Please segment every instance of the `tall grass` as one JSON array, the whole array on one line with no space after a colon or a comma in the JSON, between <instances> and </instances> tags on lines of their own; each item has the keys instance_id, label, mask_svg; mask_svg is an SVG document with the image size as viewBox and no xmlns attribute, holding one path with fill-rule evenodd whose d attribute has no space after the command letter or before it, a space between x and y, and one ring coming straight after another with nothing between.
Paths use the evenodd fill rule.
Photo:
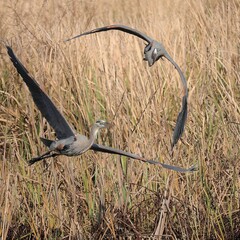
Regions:
<instances>
[{"instance_id":1,"label":"tall grass","mask_svg":"<svg viewBox=\"0 0 240 240\"><path fill-rule=\"evenodd\" d=\"M240 237L240 149L240 56L240 19L240 6L238 0L224 1L192 0L171 2L162 0L145 1L141 0L103 1L11 1L0 1L0 39L10 44L29 71L51 97L72 125L81 133L88 135L90 126L96 119L106 119L114 124L113 128L100 134L97 141L106 145L143 155L147 158L186 167L198 161L199 171L193 174L179 174L123 157L91 152L75 158L60 157L44 161L31 167L27 167L26 160L46 151L38 136L54 139L54 133L35 106L28 90L9 60L5 48L1 44L0 69L0 123L0 236L4 239L82 239L133 238L160 235L166 239L236 239ZM176 147L173 158L170 157L170 144L172 132L181 103L179 77L173 67L166 61L160 61L150 68L142 60L144 43L135 37L115 31L89 36L67 43L61 41L86 30L114 23L119 23L133 27L162 42L170 54L183 69L189 84L189 115L183 138Z\"/></svg>"}]
</instances>

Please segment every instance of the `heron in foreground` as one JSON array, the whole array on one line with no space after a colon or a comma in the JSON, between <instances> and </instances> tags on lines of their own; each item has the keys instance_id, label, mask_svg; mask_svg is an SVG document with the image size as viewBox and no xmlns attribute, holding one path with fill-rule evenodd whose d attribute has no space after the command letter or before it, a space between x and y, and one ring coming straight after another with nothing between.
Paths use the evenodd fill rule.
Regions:
<instances>
[{"instance_id":1,"label":"heron in foreground","mask_svg":"<svg viewBox=\"0 0 240 240\"><path fill-rule=\"evenodd\" d=\"M27 70L18 59L11 48L12 47L6 46L9 56L14 66L23 79L30 91L34 101L36 105L42 114L46 119L55 131L58 139L54 141L48 139L40 138L44 145L48 147L50 150L40 156L33 158L29 161L29 165L31 165L38 161L48 158L58 156L60 155L73 156L81 155L90 149L96 151L108 153L121 155L138 160L152 164L159 165L165 168L179 172L191 172L196 170L196 166L193 166L188 169L186 169L150 160L145 159L135 154L130 153L120 150L94 143L98 132L101 128L105 128L109 126L107 122L102 120L98 120L92 127L90 132L90 136L88 139L86 136L79 134L71 127L57 108L51 100L47 95L41 88L35 79L30 76Z\"/></svg>"},{"instance_id":2,"label":"heron in foreground","mask_svg":"<svg viewBox=\"0 0 240 240\"><path fill-rule=\"evenodd\" d=\"M187 104L188 93L187 82L180 68L177 64L171 57L165 49L163 45L160 43L139 31L124 25L109 25L111 26L106 26L89 31L83 33L73 37L64 41L68 41L87 35L100 32L112 30L117 30L125 32L136 36L142 39L147 42L147 43L144 49L144 58L143 60L147 61L150 67L158 60L164 57L173 64L173 65L177 70L180 76L183 90L182 105L181 111L179 112L173 134L172 141L172 150L182 135L183 133L187 117L187 110L188 102Z\"/></svg>"}]
</instances>

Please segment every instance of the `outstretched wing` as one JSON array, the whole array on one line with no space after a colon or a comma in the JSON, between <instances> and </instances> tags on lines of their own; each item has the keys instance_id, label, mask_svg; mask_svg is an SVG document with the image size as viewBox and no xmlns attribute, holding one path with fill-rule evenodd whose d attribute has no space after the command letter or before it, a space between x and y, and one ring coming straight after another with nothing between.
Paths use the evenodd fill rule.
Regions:
<instances>
[{"instance_id":1,"label":"outstretched wing","mask_svg":"<svg viewBox=\"0 0 240 240\"><path fill-rule=\"evenodd\" d=\"M36 80L30 76L27 70L18 59L11 48L12 47L6 46L8 53L9 56L14 66L23 79L30 91L34 101L36 105L42 114L46 119L55 131L58 139L67 138L74 135L74 132L63 116L56 107L51 100L44 92L40 87Z\"/></svg>"},{"instance_id":2,"label":"outstretched wing","mask_svg":"<svg viewBox=\"0 0 240 240\"><path fill-rule=\"evenodd\" d=\"M180 112L179 112L175 128L174 129L172 140L172 149L178 141L182 135L184 130L185 122L186 124L188 105L187 99L188 97L188 93L187 82L180 68L175 61L171 58L169 54L166 53L165 56L174 66L177 70L180 76L182 84L183 89L183 93L184 95L182 99L182 107Z\"/></svg>"},{"instance_id":3,"label":"outstretched wing","mask_svg":"<svg viewBox=\"0 0 240 240\"><path fill-rule=\"evenodd\" d=\"M147 160L135 154L130 153L117 149L116 149L98 144L93 144L91 148L90 149L95 151L108 153L113 154L115 154L124 156L145 162L150 164L159 165L163 167L164 168L175 171L183 173L188 172L192 172L197 170L196 166L193 166L187 169L179 167L166 164L162 163L152 160Z\"/></svg>"},{"instance_id":4,"label":"outstretched wing","mask_svg":"<svg viewBox=\"0 0 240 240\"><path fill-rule=\"evenodd\" d=\"M127 152L117 149L112 148L107 146L105 146L98 144L94 143L91 147L90 149L95 151L107 153L120 155L128 157L135 159L140 159L141 157L135 154L134 154Z\"/></svg>"},{"instance_id":5,"label":"outstretched wing","mask_svg":"<svg viewBox=\"0 0 240 240\"><path fill-rule=\"evenodd\" d=\"M170 56L161 44L159 42L159 50L162 50L163 54L159 56L163 56L169 60L174 66L177 70L180 76L182 85L183 86L184 96L182 102L182 107L181 111L178 116L176 124L173 135L172 145L172 149L174 146L178 141L183 133L184 127L186 122L187 114L187 99L188 95L187 82L181 70L177 64ZM148 42L149 43L147 47L145 47L144 54L149 51L151 47L150 43L152 44L153 42L157 43L157 42L146 35L132 28L122 25L109 25L111 26L107 26L88 31L76 36L66 40L64 41L69 41L76 38L87 35L104 31L113 30L117 30L125 32L136 36ZM151 65L156 61L159 59L152 60L149 56L150 60L148 59L146 60L150 61L151 60L153 61Z\"/></svg>"},{"instance_id":6,"label":"outstretched wing","mask_svg":"<svg viewBox=\"0 0 240 240\"><path fill-rule=\"evenodd\" d=\"M137 30L134 29L123 25L109 25L111 26L107 26L99 28L89 31L83 33L73 37L66 40L64 41L69 41L76 38L87 35L100 32L112 30L117 30L125 32L136 36L148 42L149 44L152 40L152 39L146 35Z\"/></svg>"},{"instance_id":7,"label":"outstretched wing","mask_svg":"<svg viewBox=\"0 0 240 240\"><path fill-rule=\"evenodd\" d=\"M170 61L177 70L180 76L184 92L184 95L187 95L188 90L187 87L187 82L185 78L183 73L182 72L180 68L177 64L170 56L166 51L164 57L168 59L168 61Z\"/></svg>"},{"instance_id":8,"label":"outstretched wing","mask_svg":"<svg viewBox=\"0 0 240 240\"><path fill-rule=\"evenodd\" d=\"M174 129L172 140L172 149L178 141L181 136L182 136L187 117L187 95L184 95L182 99L182 108L178 116L175 128Z\"/></svg>"}]
</instances>

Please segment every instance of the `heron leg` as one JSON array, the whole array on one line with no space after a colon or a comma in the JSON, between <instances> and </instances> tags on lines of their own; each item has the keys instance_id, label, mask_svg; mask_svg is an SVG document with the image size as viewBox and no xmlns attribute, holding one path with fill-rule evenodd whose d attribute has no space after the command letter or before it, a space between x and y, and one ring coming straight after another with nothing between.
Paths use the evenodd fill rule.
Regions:
<instances>
[{"instance_id":1,"label":"heron leg","mask_svg":"<svg viewBox=\"0 0 240 240\"><path fill-rule=\"evenodd\" d=\"M40 156L33 158L32 159L28 161L28 164L29 166L35 163L36 162L40 161L47 158L54 157L60 155L59 153L53 153L51 154L52 151L49 151Z\"/></svg>"}]
</instances>

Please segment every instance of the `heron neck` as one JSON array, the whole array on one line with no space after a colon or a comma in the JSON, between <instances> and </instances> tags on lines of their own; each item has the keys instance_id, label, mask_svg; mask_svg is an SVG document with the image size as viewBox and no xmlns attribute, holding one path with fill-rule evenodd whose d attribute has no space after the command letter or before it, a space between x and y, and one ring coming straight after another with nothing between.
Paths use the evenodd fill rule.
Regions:
<instances>
[{"instance_id":1,"label":"heron neck","mask_svg":"<svg viewBox=\"0 0 240 240\"><path fill-rule=\"evenodd\" d=\"M85 147L81 149L81 154L82 154L87 151L91 148L96 138L99 128L98 128L95 126L93 126L90 131L90 134L88 140L86 142Z\"/></svg>"},{"instance_id":2,"label":"heron neck","mask_svg":"<svg viewBox=\"0 0 240 240\"><path fill-rule=\"evenodd\" d=\"M94 125L94 127L93 125L90 131L89 140L89 147L90 145L89 149L91 147L96 139L98 131L99 131L99 128Z\"/></svg>"}]
</instances>

